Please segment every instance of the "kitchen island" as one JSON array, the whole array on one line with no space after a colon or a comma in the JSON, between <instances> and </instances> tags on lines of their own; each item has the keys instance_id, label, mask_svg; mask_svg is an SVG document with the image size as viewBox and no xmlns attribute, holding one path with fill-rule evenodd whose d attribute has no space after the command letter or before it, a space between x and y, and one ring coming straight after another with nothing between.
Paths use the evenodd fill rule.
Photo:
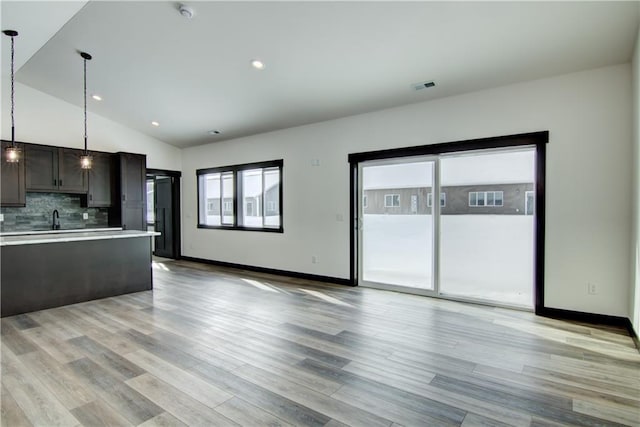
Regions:
<instances>
[{"instance_id":1,"label":"kitchen island","mask_svg":"<svg viewBox=\"0 0 640 427\"><path fill-rule=\"evenodd\" d=\"M2 317L102 298L152 289L151 237L160 233L154 232L114 229L98 229L48 232L42 233L7 233L0 235L0 250L1 268L0 272L1 300L0 313Z\"/></svg>"}]
</instances>

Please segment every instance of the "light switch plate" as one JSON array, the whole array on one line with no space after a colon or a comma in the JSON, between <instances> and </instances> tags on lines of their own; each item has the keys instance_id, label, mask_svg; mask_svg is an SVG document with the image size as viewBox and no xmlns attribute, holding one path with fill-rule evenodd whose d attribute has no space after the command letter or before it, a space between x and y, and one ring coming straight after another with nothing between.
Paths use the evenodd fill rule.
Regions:
<instances>
[{"instance_id":1,"label":"light switch plate","mask_svg":"<svg viewBox=\"0 0 640 427\"><path fill-rule=\"evenodd\" d=\"M83 220L88 220L89 216L87 212L84 212L83 215Z\"/></svg>"},{"instance_id":2,"label":"light switch plate","mask_svg":"<svg viewBox=\"0 0 640 427\"><path fill-rule=\"evenodd\" d=\"M4 222L4 214L1 214L0 212L0 222Z\"/></svg>"}]
</instances>

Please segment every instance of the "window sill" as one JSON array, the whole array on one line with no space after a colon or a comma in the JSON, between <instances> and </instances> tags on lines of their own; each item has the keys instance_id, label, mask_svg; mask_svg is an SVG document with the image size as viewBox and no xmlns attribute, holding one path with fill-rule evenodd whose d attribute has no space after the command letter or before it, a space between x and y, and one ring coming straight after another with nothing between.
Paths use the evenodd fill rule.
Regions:
<instances>
[{"instance_id":1,"label":"window sill","mask_svg":"<svg viewBox=\"0 0 640 427\"><path fill-rule=\"evenodd\" d=\"M283 227L263 228L252 227L238 226L215 226L198 224L197 228L202 229L210 229L225 230L248 231L266 232L275 233L284 233Z\"/></svg>"}]
</instances>

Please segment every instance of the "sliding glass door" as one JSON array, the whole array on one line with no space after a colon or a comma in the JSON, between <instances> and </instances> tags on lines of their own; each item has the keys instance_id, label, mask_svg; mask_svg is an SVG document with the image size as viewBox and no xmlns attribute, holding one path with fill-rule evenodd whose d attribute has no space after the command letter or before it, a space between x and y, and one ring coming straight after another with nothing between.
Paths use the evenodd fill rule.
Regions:
<instances>
[{"instance_id":1,"label":"sliding glass door","mask_svg":"<svg viewBox=\"0 0 640 427\"><path fill-rule=\"evenodd\" d=\"M469 151L462 153L449 153L426 157L408 157L366 161L358 163L359 203L359 281L362 285L465 300L490 302L494 304L529 308L533 307L534 273L535 147Z\"/></svg>"},{"instance_id":2,"label":"sliding glass door","mask_svg":"<svg viewBox=\"0 0 640 427\"><path fill-rule=\"evenodd\" d=\"M533 198L535 167L535 151L531 149L476 152L443 156L440 161L441 171L441 191L447 195L449 205L442 210L440 220L440 265L439 290L442 295L497 302L506 305L533 307L534 259L534 231Z\"/></svg>"},{"instance_id":3,"label":"sliding glass door","mask_svg":"<svg viewBox=\"0 0 640 427\"><path fill-rule=\"evenodd\" d=\"M361 269L360 276L366 285L380 287L391 287L409 288L426 292L434 290L434 216L432 206L435 176L435 160L428 158L413 158L407 161L394 159L382 161L363 163L360 168L361 183L360 200L362 214L360 219L361 237Z\"/></svg>"}]
</instances>

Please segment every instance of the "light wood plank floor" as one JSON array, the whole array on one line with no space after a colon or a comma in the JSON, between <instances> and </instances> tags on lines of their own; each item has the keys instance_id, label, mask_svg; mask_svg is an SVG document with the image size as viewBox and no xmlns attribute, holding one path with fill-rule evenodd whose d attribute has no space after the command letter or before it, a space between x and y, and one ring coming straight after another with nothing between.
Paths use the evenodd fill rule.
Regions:
<instances>
[{"instance_id":1,"label":"light wood plank floor","mask_svg":"<svg viewBox=\"0 0 640 427\"><path fill-rule=\"evenodd\" d=\"M640 356L626 331L540 318L528 313L453 302L370 289L344 287L238 271L179 261L154 264L154 290L2 319L2 426L99 426L211 426L215 425L276 426L431 426L450 425L477 426L640 425Z\"/></svg>"}]
</instances>

